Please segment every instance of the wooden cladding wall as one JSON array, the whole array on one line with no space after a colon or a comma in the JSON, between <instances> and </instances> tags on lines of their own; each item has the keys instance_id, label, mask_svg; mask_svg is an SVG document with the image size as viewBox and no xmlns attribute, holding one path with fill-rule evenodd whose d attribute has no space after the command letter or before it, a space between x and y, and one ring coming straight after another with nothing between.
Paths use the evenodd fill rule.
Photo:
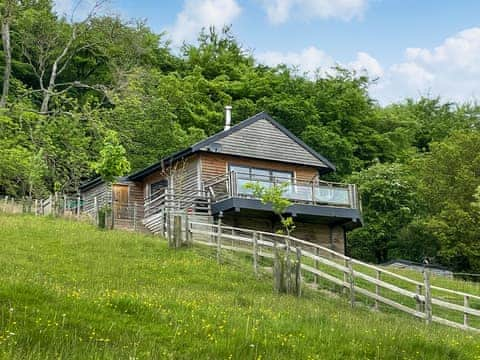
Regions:
<instances>
[{"instance_id":1,"label":"wooden cladding wall","mask_svg":"<svg viewBox=\"0 0 480 360\"><path fill-rule=\"evenodd\" d=\"M95 216L95 198L97 198L98 209L105 205L110 205L112 201L112 193L111 186L104 182L98 185L87 190L81 193L81 197L83 201L83 211L87 213L92 216Z\"/></svg>"},{"instance_id":2,"label":"wooden cladding wall","mask_svg":"<svg viewBox=\"0 0 480 360\"><path fill-rule=\"evenodd\" d=\"M294 218L294 222L296 227L292 235L297 238L311 242L331 249L338 252L344 253L345 249L344 242L344 230L341 226L306 222ZM280 222L273 216L269 218L258 216L245 215L241 213L226 213L223 219L223 223L229 226L250 229L254 230L274 233L281 228Z\"/></svg>"},{"instance_id":3,"label":"wooden cladding wall","mask_svg":"<svg viewBox=\"0 0 480 360\"><path fill-rule=\"evenodd\" d=\"M183 160L177 162L171 167L162 170L160 169L148 176L141 182L137 185L142 188L143 198L149 198L149 189L150 185L161 180L169 179L169 187L173 188L176 190L188 190L193 189L200 190L199 155L195 155Z\"/></svg>"},{"instance_id":4,"label":"wooden cladding wall","mask_svg":"<svg viewBox=\"0 0 480 360\"><path fill-rule=\"evenodd\" d=\"M295 178L302 181L312 181L318 174L317 168L308 166L291 164L268 160L254 159L219 154L211 153L202 153L200 157L202 173L202 181L205 181L211 178L225 174L228 170L228 164L247 166L282 171L290 171L294 172Z\"/></svg>"}]
</instances>

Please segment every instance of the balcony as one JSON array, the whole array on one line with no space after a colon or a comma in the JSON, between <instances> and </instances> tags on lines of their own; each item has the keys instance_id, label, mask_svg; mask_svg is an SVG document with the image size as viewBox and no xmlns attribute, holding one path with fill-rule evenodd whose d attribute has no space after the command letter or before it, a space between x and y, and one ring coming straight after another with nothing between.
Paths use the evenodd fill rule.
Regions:
<instances>
[{"instance_id":1,"label":"balcony","mask_svg":"<svg viewBox=\"0 0 480 360\"><path fill-rule=\"evenodd\" d=\"M293 203L287 210L294 215L306 215L333 218L346 218L361 223L361 208L356 185L327 182L317 180L308 182L290 178L255 176L245 173L231 172L204 182L205 190L209 192L212 199L212 208L213 212L225 211L233 208L237 211L241 209L266 210L272 210L268 204L262 204L260 200L254 196L252 190L245 187L247 183L257 182L265 188L276 186L283 183L287 183L283 196Z\"/></svg>"},{"instance_id":2,"label":"balcony","mask_svg":"<svg viewBox=\"0 0 480 360\"><path fill-rule=\"evenodd\" d=\"M293 180L289 178L281 178L277 177L273 180L262 176L253 177L249 174L230 172L230 173L211 179L205 183L205 189L210 191L213 201L218 201L233 197L254 199L252 190L245 187L246 183L258 183L265 188L269 188L284 183L288 184L284 193L284 197L295 203L329 206L359 209L359 204L356 185L352 184L346 184L318 181L313 181L309 182Z\"/></svg>"}]
</instances>

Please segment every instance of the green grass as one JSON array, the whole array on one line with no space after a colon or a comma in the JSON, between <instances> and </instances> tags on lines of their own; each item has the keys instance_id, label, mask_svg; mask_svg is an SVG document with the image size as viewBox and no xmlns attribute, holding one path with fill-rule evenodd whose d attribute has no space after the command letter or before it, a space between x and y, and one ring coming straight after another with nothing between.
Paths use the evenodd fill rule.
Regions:
<instances>
[{"instance_id":1,"label":"green grass","mask_svg":"<svg viewBox=\"0 0 480 360\"><path fill-rule=\"evenodd\" d=\"M100 231L86 224L39 217L0 215L0 359L84 359L99 358L122 359L389 359L480 359L480 336L437 325L428 326L406 316L373 312L366 308L351 309L345 299L308 290L302 298L275 295L272 290L272 282L267 275L258 280L253 277L251 264L240 260L234 264L217 265L207 248L172 250L159 238L117 231Z\"/></svg>"}]
</instances>

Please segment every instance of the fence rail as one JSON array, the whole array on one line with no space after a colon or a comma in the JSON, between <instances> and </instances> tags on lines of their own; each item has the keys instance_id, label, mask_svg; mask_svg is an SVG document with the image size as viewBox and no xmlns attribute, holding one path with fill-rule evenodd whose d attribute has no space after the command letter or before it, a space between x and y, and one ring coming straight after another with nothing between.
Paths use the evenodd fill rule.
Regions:
<instances>
[{"instance_id":1,"label":"fence rail","mask_svg":"<svg viewBox=\"0 0 480 360\"><path fill-rule=\"evenodd\" d=\"M275 257L275 251L279 249L300 255L298 258L303 280L317 285L321 282L338 287L349 296L351 305L355 306L358 302L366 302L378 310L381 305L402 312L423 320L427 323L434 322L448 326L480 333L480 296L431 285L429 271L425 268L423 281L418 281L387 270L383 268L356 260L325 247L289 236L227 226L185 220L185 240L216 248L218 260L222 259L222 251L229 251L245 253L252 255L254 272L258 274L258 269L261 258L270 261Z\"/></svg>"}]
</instances>

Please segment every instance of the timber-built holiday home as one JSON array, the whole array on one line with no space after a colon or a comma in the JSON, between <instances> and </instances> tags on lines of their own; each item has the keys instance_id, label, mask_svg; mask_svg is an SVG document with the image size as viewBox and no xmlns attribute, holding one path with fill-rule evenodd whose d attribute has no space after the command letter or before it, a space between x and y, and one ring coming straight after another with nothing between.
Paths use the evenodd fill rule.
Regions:
<instances>
[{"instance_id":1,"label":"timber-built holiday home","mask_svg":"<svg viewBox=\"0 0 480 360\"><path fill-rule=\"evenodd\" d=\"M274 232L280 228L278 216L273 213L271 206L254 197L251 190L244 187L247 182L258 182L265 187L284 182L289 184L284 194L293 204L286 210L294 219L296 227L294 233L296 237L327 246L337 251L344 252L346 231L362 225L360 203L355 185L326 182L321 180L322 176L335 170L335 166L324 157L313 150L263 111L231 127L231 107L226 107L224 131L218 133L133 174L119 179L111 187L98 178L79 186L84 211L96 217L96 209L106 204L111 205L114 227L139 227L154 232L163 232L148 219L161 217L166 210L187 211L193 216L202 215L209 221L216 221L220 215L224 224L261 231Z\"/></svg>"}]
</instances>

